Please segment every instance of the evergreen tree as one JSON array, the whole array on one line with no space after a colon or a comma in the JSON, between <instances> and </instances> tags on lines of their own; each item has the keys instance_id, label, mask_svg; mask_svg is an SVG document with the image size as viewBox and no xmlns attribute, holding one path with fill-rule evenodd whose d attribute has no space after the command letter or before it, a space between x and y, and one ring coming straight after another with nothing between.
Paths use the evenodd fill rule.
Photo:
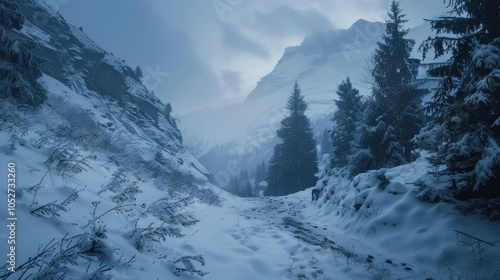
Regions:
<instances>
[{"instance_id":1,"label":"evergreen tree","mask_svg":"<svg viewBox=\"0 0 500 280\"><path fill-rule=\"evenodd\" d=\"M390 89L402 84L407 84L413 81L417 73L417 69L418 65L414 59L410 59L410 54L415 43L414 40L404 38L408 34L408 29L404 29L403 26L408 20L404 19L405 15L403 14L398 2L393 0L388 15L389 18L386 22L386 27L385 34L382 35L382 42L377 43L378 47L373 58L375 63L371 73L374 81L373 86L373 92L376 97L382 101L390 102L391 94L396 94Z\"/></svg>"},{"instance_id":2,"label":"evergreen tree","mask_svg":"<svg viewBox=\"0 0 500 280\"><path fill-rule=\"evenodd\" d=\"M227 187L227 191L235 195L240 196L239 188L238 177L236 176L231 176Z\"/></svg>"},{"instance_id":3,"label":"evergreen tree","mask_svg":"<svg viewBox=\"0 0 500 280\"><path fill-rule=\"evenodd\" d=\"M438 35L425 41L420 47L424 58L432 48L436 58L450 53L449 61L428 65L428 75L440 79L440 86L434 93L433 99L426 108L433 118L415 139L418 143L435 152L431 159L436 168L445 167L441 174L450 175L450 186L456 189L458 198L468 198L477 196L492 197L500 195L500 111L500 29L498 23L500 16L500 0L449 0L450 15L430 21L432 29L438 34L445 33L446 37Z\"/></svg>"},{"instance_id":4,"label":"evergreen tree","mask_svg":"<svg viewBox=\"0 0 500 280\"><path fill-rule=\"evenodd\" d=\"M363 120L357 129L356 138L359 148L350 159L351 166L351 175L371 169L375 169L387 166L395 166L413 160L413 152L414 146L411 140L419 131L422 125L421 106L421 91L417 89L415 82L419 61L409 57L415 41L404 38L409 30L402 28L406 21L397 1L392 1L390 10L388 14L389 18L386 22L386 31L373 57L374 65L371 73L373 78L372 95L364 106Z\"/></svg>"},{"instance_id":5,"label":"evergreen tree","mask_svg":"<svg viewBox=\"0 0 500 280\"><path fill-rule=\"evenodd\" d=\"M239 175L238 182L239 196L244 197L252 197L253 195L253 191L252 184L251 184L248 172L246 170L242 170Z\"/></svg>"},{"instance_id":6,"label":"evergreen tree","mask_svg":"<svg viewBox=\"0 0 500 280\"><path fill-rule=\"evenodd\" d=\"M134 72L137 77L141 79L142 77L143 79L143 74L142 69L138 66L137 66L134 71Z\"/></svg>"},{"instance_id":7,"label":"evergreen tree","mask_svg":"<svg viewBox=\"0 0 500 280\"><path fill-rule=\"evenodd\" d=\"M168 101L165 105L165 107L164 114L167 119L172 126L177 129L178 128L177 125L176 118L172 116L173 109L171 103L169 102ZM182 137L181 140L182 142Z\"/></svg>"},{"instance_id":8,"label":"evergreen tree","mask_svg":"<svg viewBox=\"0 0 500 280\"><path fill-rule=\"evenodd\" d=\"M332 120L334 123L331 135L332 150L331 159L332 167L345 167L348 163L348 157L353 154L354 144L354 133L360 116L361 102L361 97L358 90L354 88L348 76L346 80L341 82L337 89L337 94L339 98L335 102L337 109Z\"/></svg>"},{"instance_id":9,"label":"evergreen tree","mask_svg":"<svg viewBox=\"0 0 500 280\"><path fill-rule=\"evenodd\" d=\"M307 107L298 84L296 81L291 95L288 99L286 107L291 113L281 121L281 126L277 131L277 135L282 141L274 146L274 153L269 164L268 172L267 176L268 186L266 190L266 195L284 195L303 190L314 185L317 179L315 175L317 171L317 157L316 146L309 120L305 114Z\"/></svg>"},{"instance_id":10,"label":"evergreen tree","mask_svg":"<svg viewBox=\"0 0 500 280\"><path fill-rule=\"evenodd\" d=\"M327 154L331 154L332 148L332 143L330 139L330 132L326 127L323 132L322 131L320 146L320 154L323 155Z\"/></svg>"},{"instance_id":11,"label":"evergreen tree","mask_svg":"<svg viewBox=\"0 0 500 280\"><path fill-rule=\"evenodd\" d=\"M22 105L37 106L41 105L47 98L47 91L39 84L37 80L42 74L39 68L42 61L31 53L35 46L35 42L18 32L23 26L25 19L21 13L18 6L14 1L8 0L0 0L0 98L12 98Z\"/></svg>"}]
</instances>

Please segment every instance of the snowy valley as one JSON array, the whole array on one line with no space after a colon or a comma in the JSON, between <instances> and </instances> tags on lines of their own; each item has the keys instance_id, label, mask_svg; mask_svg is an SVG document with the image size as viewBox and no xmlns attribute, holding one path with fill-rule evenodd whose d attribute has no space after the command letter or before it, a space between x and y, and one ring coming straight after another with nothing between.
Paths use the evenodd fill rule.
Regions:
<instances>
[{"instance_id":1,"label":"snowy valley","mask_svg":"<svg viewBox=\"0 0 500 280\"><path fill-rule=\"evenodd\" d=\"M319 32L306 37L300 46L288 47L272 72L262 78L244 102L219 108L209 108L176 118L170 103L160 99L147 86L142 73L94 42L83 30L68 23L48 0L0 1L0 172L1 179L0 204L0 279L237 279L241 280L314 279L500 279L500 196L471 195L463 182L470 175L483 192L483 185L494 186L500 163L497 133L500 117L482 135L492 135L486 143L473 135L462 139L467 145L448 148L464 156L454 160L479 159L476 168L458 175L448 172L446 163L439 164L446 140L467 125L476 127L471 119L478 110L467 107L446 120L449 126L424 127L407 159L391 158L381 166L356 173L351 165L359 164L358 156L373 166L369 158L373 153L362 149L363 137L356 137L345 151L329 141L339 136L327 133L330 152L320 144L324 129L341 131L343 126L338 99L345 98L339 85L349 76L363 102L368 102L373 87L364 70L386 31L386 23L357 20L350 28ZM299 107L289 95L296 80L301 86L305 110L315 141L315 181L296 192L281 196L265 195L270 172L265 168L275 164L280 140L275 136L287 114L294 115L293 107ZM500 41L500 36L489 44L478 44L473 58L479 73L487 73L485 78L469 77L477 82L477 93L470 100L494 106L498 104L479 94L487 89L498 95L500 87ZM226 190L232 178L258 167L259 176L246 173L246 180L252 183L252 194L242 198ZM417 41L411 57L421 57L416 49L432 32L430 22L409 30L408 37ZM416 91L425 93L426 101L438 85L420 68L415 75L424 80ZM358 152L344 156L348 164L340 164L336 156L351 149ZM365 127L361 119L352 122L357 134ZM435 63L445 61L441 56L427 60ZM498 108L483 113L498 116ZM380 125L376 124L365 131L376 132ZM371 113L369 104L357 109ZM476 148L482 145L485 152L479 156ZM456 196L460 190L471 197Z\"/></svg>"}]
</instances>

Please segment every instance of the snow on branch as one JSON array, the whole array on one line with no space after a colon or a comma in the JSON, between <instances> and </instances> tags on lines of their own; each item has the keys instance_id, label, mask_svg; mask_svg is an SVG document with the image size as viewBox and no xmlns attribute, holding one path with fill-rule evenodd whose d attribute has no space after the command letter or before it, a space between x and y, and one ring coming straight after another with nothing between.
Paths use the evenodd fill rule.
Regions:
<instances>
[{"instance_id":1,"label":"snow on branch","mask_svg":"<svg viewBox=\"0 0 500 280\"><path fill-rule=\"evenodd\" d=\"M194 261L199 262L203 267L205 264L205 260L203 255L199 255L195 256L185 256L173 262L174 266L173 268L176 269L172 272L177 276L180 276L180 273L189 273L192 275L196 274L200 276L204 276L204 275L208 274L208 272L204 272L200 270L196 269L192 261ZM184 268L178 267L174 265L179 262L183 263Z\"/></svg>"}]
</instances>

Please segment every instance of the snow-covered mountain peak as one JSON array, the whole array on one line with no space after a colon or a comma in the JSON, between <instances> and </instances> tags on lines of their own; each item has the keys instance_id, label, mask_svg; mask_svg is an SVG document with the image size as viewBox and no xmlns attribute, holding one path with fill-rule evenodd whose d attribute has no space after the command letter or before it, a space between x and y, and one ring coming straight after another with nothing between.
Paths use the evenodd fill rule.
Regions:
<instances>
[{"instance_id":1,"label":"snow-covered mountain peak","mask_svg":"<svg viewBox=\"0 0 500 280\"><path fill-rule=\"evenodd\" d=\"M370 22L360 19L353 24L349 29L341 29L315 33L305 38L299 46L294 46L286 48L283 55L271 73L263 77L258 83L256 87L248 96L246 101L252 101L277 92L289 85L293 83L297 79L303 88L309 88L311 83L317 84L319 77L324 76L319 79L334 88L334 83L328 83L328 80L338 82L348 74L358 84L362 83L359 69L359 65L364 63L371 55L371 53L384 30L384 24L377 22ZM344 73L344 77L330 75ZM311 95L311 92L304 92L305 95ZM342 72L337 72L338 69L342 69ZM313 75L315 80L310 80ZM356 71L352 70L356 67Z\"/></svg>"}]
</instances>

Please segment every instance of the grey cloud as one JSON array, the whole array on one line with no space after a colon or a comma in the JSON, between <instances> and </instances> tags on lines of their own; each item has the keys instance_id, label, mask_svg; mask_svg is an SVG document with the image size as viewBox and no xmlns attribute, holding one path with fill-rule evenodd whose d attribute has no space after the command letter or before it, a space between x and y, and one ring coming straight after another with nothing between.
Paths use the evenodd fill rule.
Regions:
<instances>
[{"instance_id":1,"label":"grey cloud","mask_svg":"<svg viewBox=\"0 0 500 280\"><path fill-rule=\"evenodd\" d=\"M241 90L241 83L242 81L241 72L230 70L225 70L224 72L223 70L221 77L223 81L225 86L232 92L240 92Z\"/></svg>"},{"instance_id":2,"label":"grey cloud","mask_svg":"<svg viewBox=\"0 0 500 280\"><path fill-rule=\"evenodd\" d=\"M222 24L221 26L223 37L223 41L224 45L240 52L247 52L258 56L264 59L269 59L269 52L265 48L265 47L249 38L243 33L235 29L232 25L226 24Z\"/></svg>"},{"instance_id":3,"label":"grey cloud","mask_svg":"<svg viewBox=\"0 0 500 280\"><path fill-rule=\"evenodd\" d=\"M263 30L273 36L278 37L286 36L292 34L309 34L316 31L322 31L332 29L332 24L326 16L312 9L302 10L294 9L288 6L279 6L267 12L257 11L255 14L256 21L260 24Z\"/></svg>"}]
</instances>

